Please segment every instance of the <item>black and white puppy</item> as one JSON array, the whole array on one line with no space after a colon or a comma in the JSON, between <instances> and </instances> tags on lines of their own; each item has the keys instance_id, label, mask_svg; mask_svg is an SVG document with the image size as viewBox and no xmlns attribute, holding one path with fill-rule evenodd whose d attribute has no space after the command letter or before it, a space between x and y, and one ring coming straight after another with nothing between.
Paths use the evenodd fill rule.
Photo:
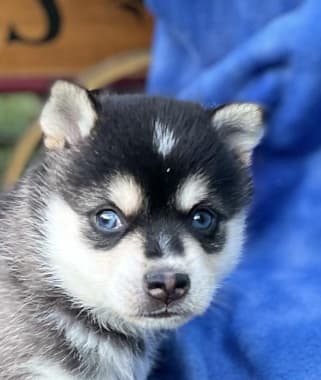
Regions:
<instances>
[{"instance_id":1,"label":"black and white puppy","mask_svg":"<svg viewBox=\"0 0 321 380\"><path fill-rule=\"evenodd\" d=\"M197 104L141 95L123 96L110 95L103 91L90 92L70 83L59 81L53 87L40 119L47 149L43 160L26 175L11 192L2 196L0 203L0 374L2 380L86 380L145 380L150 372L163 330L175 328L204 311L209 305L222 277L233 269L240 257L247 208L251 197L250 162L252 151L262 137L262 112L256 104L231 104L207 111Z\"/></svg>"}]
</instances>

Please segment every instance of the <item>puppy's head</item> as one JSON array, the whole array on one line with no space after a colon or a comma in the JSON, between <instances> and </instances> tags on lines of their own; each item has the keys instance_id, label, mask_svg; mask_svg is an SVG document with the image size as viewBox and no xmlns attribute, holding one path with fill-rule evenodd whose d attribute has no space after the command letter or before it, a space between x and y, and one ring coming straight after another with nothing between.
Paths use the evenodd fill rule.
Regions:
<instances>
[{"instance_id":1,"label":"puppy's head","mask_svg":"<svg viewBox=\"0 0 321 380\"><path fill-rule=\"evenodd\" d=\"M120 321L135 327L152 328L172 328L203 312L209 304L222 277L232 269L238 261L242 243L246 209L250 199L251 185L248 169L252 152L262 136L262 117L260 108L253 104L231 104L212 110L205 110L196 104L143 96L114 96L101 91L90 92L66 82L56 82L40 119L45 138L50 169L50 194L45 211L46 247L43 252L57 285L78 305L89 310L101 320Z\"/></svg>"}]
</instances>

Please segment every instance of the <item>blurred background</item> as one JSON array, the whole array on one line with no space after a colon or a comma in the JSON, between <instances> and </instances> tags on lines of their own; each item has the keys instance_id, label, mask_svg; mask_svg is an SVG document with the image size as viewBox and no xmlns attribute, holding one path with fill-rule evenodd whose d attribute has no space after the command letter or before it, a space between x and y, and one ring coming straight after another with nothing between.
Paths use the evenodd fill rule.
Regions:
<instances>
[{"instance_id":1,"label":"blurred background","mask_svg":"<svg viewBox=\"0 0 321 380\"><path fill-rule=\"evenodd\" d=\"M58 78L71 79L89 88L109 87L114 91L121 92L142 91L144 87L144 80L149 61L149 52L152 36L153 23L152 18L140 0L45 0L5 0L0 3L0 175L0 187L9 188L17 179L39 143L40 136L38 127L33 125L37 118L51 83Z\"/></svg>"}]
</instances>

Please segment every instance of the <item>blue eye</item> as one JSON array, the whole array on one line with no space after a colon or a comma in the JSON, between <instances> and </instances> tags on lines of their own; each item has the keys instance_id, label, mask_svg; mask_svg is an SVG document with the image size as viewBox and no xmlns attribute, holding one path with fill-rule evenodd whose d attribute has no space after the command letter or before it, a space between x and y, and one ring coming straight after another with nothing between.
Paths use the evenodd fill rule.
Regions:
<instances>
[{"instance_id":1,"label":"blue eye","mask_svg":"<svg viewBox=\"0 0 321 380\"><path fill-rule=\"evenodd\" d=\"M99 228L107 232L114 232L122 228L123 224L120 218L116 212L112 210L103 210L96 214L96 223Z\"/></svg>"},{"instance_id":2,"label":"blue eye","mask_svg":"<svg viewBox=\"0 0 321 380\"><path fill-rule=\"evenodd\" d=\"M207 232L211 231L216 228L217 224L217 217L212 211L205 209L197 209L191 213L191 224L194 229L199 231L202 232Z\"/></svg>"}]
</instances>

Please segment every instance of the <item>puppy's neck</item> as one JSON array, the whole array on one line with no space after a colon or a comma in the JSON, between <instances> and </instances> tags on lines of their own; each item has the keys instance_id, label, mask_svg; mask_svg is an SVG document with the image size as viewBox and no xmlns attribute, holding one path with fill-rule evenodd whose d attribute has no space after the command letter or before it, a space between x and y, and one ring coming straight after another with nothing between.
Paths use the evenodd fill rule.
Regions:
<instances>
[{"instance_id":1,"label":"puppy's neck","mask_svg":"<svg viewBox=\"0 0 321 380\"><path fill-rule=\"evenodd\" d=\"M98 380L108 378L108 379L137 380L145 379L150 371L153 361L154 356L160 341L160 337L156 338L146 334L136 334L119 330L108 323L101 324L87 312L75 309L69 309L68 312L58 311L52 317L52 323L54 323L61 340L60 347L64 347L67 354L64 363L65 371L75 374L80 378Z\"/></svg>"}]
</instances>

